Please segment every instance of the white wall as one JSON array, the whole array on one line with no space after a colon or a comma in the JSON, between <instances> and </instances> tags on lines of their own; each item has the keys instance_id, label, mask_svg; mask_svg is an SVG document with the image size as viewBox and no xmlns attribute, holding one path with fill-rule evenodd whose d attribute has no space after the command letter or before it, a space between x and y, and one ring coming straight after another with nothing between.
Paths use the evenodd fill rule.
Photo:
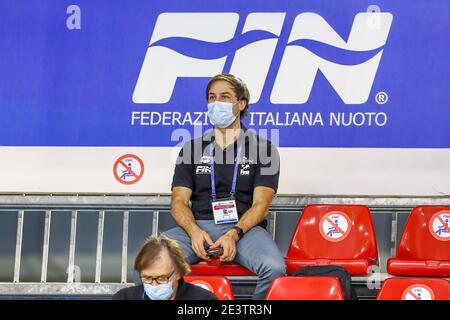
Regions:
<instances>
[{"instance_id":1,"label":"white wall","mask_svg":"<svg viewBox=\"0 0 450 320\"><path fill-rule=\"evenodd\" d=\"M179 148L127 147L0 147L0 193L30 193L34 192L51 193L169 193L174 164ZM441 196L450 194L450 149L371 149L341 148L337 149L319 148L280 148L281 162L281 170L279 194L351 195L370 195ZM113 175L113 165L116 159L126 153L136 154L144 160L145 170L142 179L133 185L123 185L116 181Z\"/></svg>"}]
</instances>

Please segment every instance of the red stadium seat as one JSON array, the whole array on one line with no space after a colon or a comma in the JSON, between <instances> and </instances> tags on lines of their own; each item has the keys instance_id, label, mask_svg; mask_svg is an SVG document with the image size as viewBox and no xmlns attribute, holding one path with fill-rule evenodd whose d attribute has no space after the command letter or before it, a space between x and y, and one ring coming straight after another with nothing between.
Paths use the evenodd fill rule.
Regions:
<instances>
[{"instance_id":1,"label":"red stadium seat","mask_svg":"<svg viewBox=\"0 0 450 320\"><path fill-rule=\"evenodd\" d=\"M201 262L191 265L191 274L196 275L236 275L243 276L254 275L254 273L241 265L233 262L221 263L218 267L206 261L201 261Z\"/></svg>"},{"instance_id":2,"label":"red stadium seat","mask_svg":"<svg viewBox=\"0 0 450 320\"><path fill-rule=\"evenodd\" d=\"M216 295L219 300L234 300L234 296L230 282L225 276L186 276L183 277L186 282L197 285L206 289L212 292Z\"/></svg>"},{"instance_id":3,"label":"red stadium seat","mask_svg":"<svg viewBox=\"0 0 450 320\"><path fill-rule=\"evenodd\" d=\"M418 278L390 278L385 280L377 296L377 300L450 300L450 282L444 279Z\"/></svg>"},{"instance_id":4,"label":"red stadium seat","mask_svg":"<svg viewBox=\"0 0 450 320\"><path fill-rule=\"evenodd\" d=\"M344 300L344 296L339 279L335 277L300 277L287 276L283 277L277 277L272 283L266 296L266 300Z\"/></svg>"},{"instance_id":5,"label":"red stadium seat","mask_svg":"<svg viewBox=\"0 0 450 320\"><path fill-rule=\"evenodd\" d=\"M399 246L395 258L388 259L387 268L388 273L395 275L422 276L450 277L450 206L420 206L413 209L409 217L401 238Z\"/></svg>"},{"instance_id":6,"label":"red stadium seat","mask_svg":"<svg viewBox=\"0 0 450 320\"><path fill-rule=\"evenodd\" d=\"M369 265L378 264L378 257L376 239L369 208L361 205L309 205L304 210L300 218L290 244L286 258L287 273L290 274L301 267L319 265L336 265L344 267L351 275L367 275Z\"/></svg>"}]
</instances>

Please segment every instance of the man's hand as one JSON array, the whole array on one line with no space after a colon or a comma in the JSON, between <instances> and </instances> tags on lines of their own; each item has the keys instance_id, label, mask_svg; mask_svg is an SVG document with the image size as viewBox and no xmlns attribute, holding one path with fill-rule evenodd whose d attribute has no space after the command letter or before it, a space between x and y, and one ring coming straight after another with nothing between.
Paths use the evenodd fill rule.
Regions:
<instances>
[{"instance_id":1,"label":"man's hand","mask_svg":"<svg viewBox=\"0 0 450 320\"><path fill-rule=\"evenodd\" d=\"M206 255L206 251L204 247L204 243L207 242L211 247L213 244L213 242L211 238L207 232L199 228L197 228L193 231L192 231L190 235L192 244L192 248L196 255L201 258L206 260L210 260L210 258Z\"/></svg>"},{"instance_id":2,"label":"man's hand","mask_svg":"<svg viewBox=\"0 0 450 320\"><path fill-rule=\"evenodd\" d=\"M220 257L220 261L225 262L229 262L233 261L235 257L237 252L236 248L236 244L239 238L237 234L236 230L232 229L225 234L216 241L210 248L213 249L218 247L222 247L223 249L223 253Z\"/></svg>"},{"instance_id":3,"label":"man's hand","mask_svg":"<svg viewBox=\"0 0 450 320\"><path fill-rule=\"evenodd\" d=\"M171 203L172 209L172 215L177 223L187 232L191 239L193 250L197 256L203 259L208 260L204 246L205 241L211 246L213 242L208 233L203 230L197 225L193 214L188 205L193 191L189 188L180 186L178 187L174 187L172 191L172 199Z\"/></svg>"}]
</instances>

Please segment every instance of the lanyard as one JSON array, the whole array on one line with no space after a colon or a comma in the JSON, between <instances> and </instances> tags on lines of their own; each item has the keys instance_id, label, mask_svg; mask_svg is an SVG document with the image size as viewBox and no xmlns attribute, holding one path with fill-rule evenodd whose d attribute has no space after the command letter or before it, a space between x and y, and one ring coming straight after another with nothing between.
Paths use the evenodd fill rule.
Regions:
<instances>
[{"instance_id":1,"label":"lanyard","mask_svg":"<svg viewBox=\"0 0 450 320\"><path fill-rule=\"evenodd\" d=\"M216 187L215 178L214 157L214 143L213 141L210 145L210 153L211 175L211 196L215 201L216 197ZM232 198L234 197L236 189L237 175L238 168L239 164L239 161L241 153L241 149L242 145L240 144L238 147L237 155L235 161L233 176L232 185L230 193Z\"/></svg>"}]
</instances>

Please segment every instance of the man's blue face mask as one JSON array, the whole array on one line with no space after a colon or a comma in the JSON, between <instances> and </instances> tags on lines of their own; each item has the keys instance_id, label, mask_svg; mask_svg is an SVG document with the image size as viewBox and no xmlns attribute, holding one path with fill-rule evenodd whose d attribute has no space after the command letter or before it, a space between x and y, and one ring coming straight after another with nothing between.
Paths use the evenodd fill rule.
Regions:
<instances>
[{"instance_id":1,"label":"man's blue face mask","mask_svg":"<svg viewBox=\"0 0 450 320\"><path fill-rule=\"evenodd\" d=\"M232 124L235 121L236 117L233 112L233 103L216 101L208 104L208 116L211 121L213 125L219 128L226 128Z\"/></svg>"},{"instance_id":2,"label":"man's blue face mask","mask_svg":"<svg viewBox=\"0 0 450 320\"><path fill-rule=\"evenodd\" d=\"M166 284L162 284L154 286L144 283L144 290L147 296L152 300L167 300L172 296L173 292L172 282L170 281Z\"/></svg>"}]
</instances>

